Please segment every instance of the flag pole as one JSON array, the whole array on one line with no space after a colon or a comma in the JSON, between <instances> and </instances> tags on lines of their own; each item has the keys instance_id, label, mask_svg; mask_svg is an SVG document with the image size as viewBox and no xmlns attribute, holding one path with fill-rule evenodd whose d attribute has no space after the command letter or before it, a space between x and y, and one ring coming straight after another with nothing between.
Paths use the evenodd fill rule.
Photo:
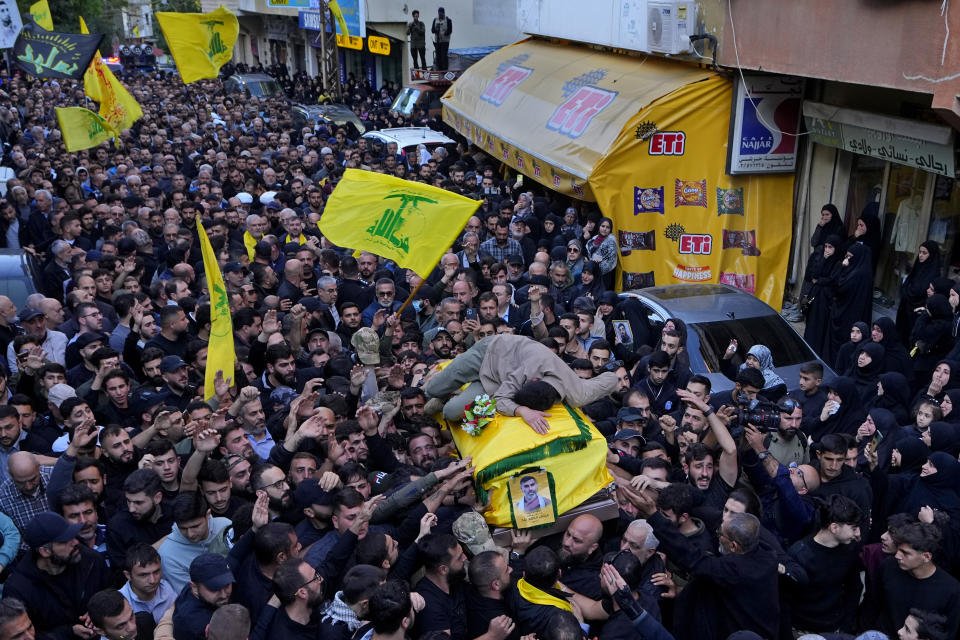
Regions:
<instances>
[{"instance_id":1,"label":"flag pole","mask_svg":"<svg viewBox=\"0 0 960 640\"><path fill-rule=\"evenodd\" d=\"M411 292L400 308L395 312L395 313L398 318L405 309L412 301L414 297L421 287L425 284L426 280L422 278L421 281Z\"/></svg>"}]
</instances>

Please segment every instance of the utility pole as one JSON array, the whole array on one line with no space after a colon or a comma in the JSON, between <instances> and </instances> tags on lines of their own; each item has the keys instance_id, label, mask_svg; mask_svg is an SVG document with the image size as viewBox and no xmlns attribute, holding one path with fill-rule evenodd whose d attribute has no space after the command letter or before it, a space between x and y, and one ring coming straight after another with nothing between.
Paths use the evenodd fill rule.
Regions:
<instances>
[{"instance_id":1,"label":"utility pole","mask_svg":"<svg viewBox=\"0 0 960 640\"><path fill-rule=\"evenodd\" d=\"M321 76L326 95L330 96L336 102L342 101L342 88L340 79L339 60L339 49L336 39L336 25L332 14L324 2L324 24L321 33L321 57L320 62Z\"/></svg>"}]
</instances>

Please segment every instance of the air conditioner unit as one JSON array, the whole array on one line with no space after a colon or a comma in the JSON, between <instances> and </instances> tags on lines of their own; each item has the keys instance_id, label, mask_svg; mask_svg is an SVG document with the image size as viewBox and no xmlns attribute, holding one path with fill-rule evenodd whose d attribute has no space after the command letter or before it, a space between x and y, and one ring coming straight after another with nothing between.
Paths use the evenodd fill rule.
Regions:
<instances>
[{"instance_id":1,"label":"air conditioner unit","mask_svg":"<svg viewBox=\"0 0 960 640\"><path fill-rule=\"evenodd\" d=\"M688 37L696 33L698 7L696 3L685 0L647 0L647 47L652 52L674 55L692 52L693 48Z\"/></svg>"}]
</instances>

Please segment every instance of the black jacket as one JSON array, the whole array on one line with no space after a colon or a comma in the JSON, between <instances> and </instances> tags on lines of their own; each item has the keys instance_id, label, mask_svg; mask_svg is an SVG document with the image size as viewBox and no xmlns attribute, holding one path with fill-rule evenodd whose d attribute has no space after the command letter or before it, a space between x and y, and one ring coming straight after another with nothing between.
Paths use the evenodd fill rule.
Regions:
<instances>
[{"instance_id":1,"label":"black jacket","mask_svg":"<svg viewBox=\"0 0 960 640\"><path fill-rule=\"evenodd\" d=\"M70 626L79 623L79 617L87 612L88 600L98 591L110 586L110 572L105 562L98 553L80 543L80 559L77 564L69 565L61 574L54 576L38 570L31 553L27 553L19 562L5 583L4 597L15 597L24 602L28 613L39 634L55 633L62 637L70 637Z\"/></svg>"},{"instance_id":2,"label":"black jacket","mask_svg":"<svg viewBox=\"0 0 960 640\"><path fill-rule=\"evenodd\" d=\"M661 514L655 513L647 519L660 543L660 548L670 559L689 570L692 579L677 600L674 634L677 640L720 640L739 630L751 630L766 638L777 638L779 614L777 557L761 546L746 554L729 554L713 557L691 546L675 526Z\"/></svg>"}]
</instances>

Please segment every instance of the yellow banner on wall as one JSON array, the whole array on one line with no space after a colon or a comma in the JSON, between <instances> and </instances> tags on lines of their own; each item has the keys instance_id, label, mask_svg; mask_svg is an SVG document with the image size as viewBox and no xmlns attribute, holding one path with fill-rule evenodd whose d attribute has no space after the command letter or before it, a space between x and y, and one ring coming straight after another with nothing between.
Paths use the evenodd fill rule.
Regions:
<instances>
[{"instance_id":1,"label":"yellow banner on wall","mask_svg":"<svg viewBox=\"0 0 960 640\"><path fill-rule=\"evenodd\" d=\"M723 283L738 287L779 308L782 297L791 245L793 174L728 176L725 170L733 83L724 77L717 76L682 87L656 101L630 119L613 145L591 174L590 182L601 210L613 219L621 256L617 285L623 290L684 283Z\"/></svg>"}]
</instances>

